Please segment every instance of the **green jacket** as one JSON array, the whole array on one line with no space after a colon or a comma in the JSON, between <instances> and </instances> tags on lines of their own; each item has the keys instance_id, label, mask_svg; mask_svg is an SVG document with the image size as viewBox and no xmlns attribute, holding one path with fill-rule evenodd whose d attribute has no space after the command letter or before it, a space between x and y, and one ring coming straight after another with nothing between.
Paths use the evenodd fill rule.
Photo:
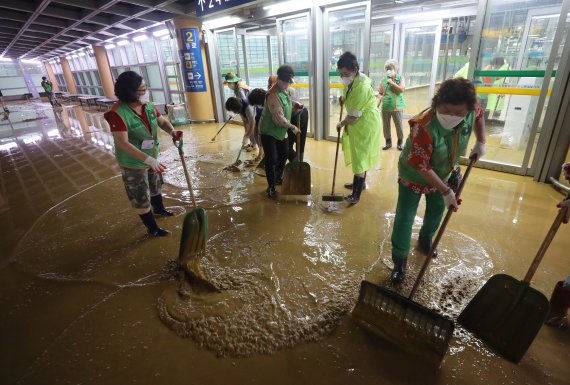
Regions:
<instances>
[{"instance_id":1,"label":"green jacket","mask_svg":"<svg viewBox=\"0 0 570 385\"><path fill-rule=\"evenodd\" d=\"M451 130L447 130L442 127L439 122L434 111L430 109L417 115L409 121L413 131L415 129L423 130L427 125L427 130L431 140L432 148L432 152L429 164L435 173L444 181L448 180L452 171L456 166L460 157L465 154L475 120L475 111L469 113L463 121L456 127ZM403 150L399 158L398 168L400 177L410 182L427 186L431 186L418 172L413 166L408 163L408 158L411 148L411 135L407 140Z\"/></svg>"},{"instance_id":2,"label":"green jacket","mask_svg":"<svg viewBox=\"0 0 570 385\"><path fill-rule=\"evenodd\" d=\"M272 116L271 112L269 109L267 101L264 107L259 125L260 125L260 133L264 135L268 135L273 137L278 140L283 140L287 135L288 127L283 127L275 123ZM286 119L290 122L292 111L292 102L289 93L280 89L277 94L282 104L283 108L283 112Z\"/></svg>"},{"instance_id":3,"label":"green jacket","mask_svg":"<svg viewBox=\"0 0 570 385\"><path fill-rule=\"evenodd\" d=\"M350 87L344 89L343 96L345 103L344 107L347 114L358 118L355 123L347 126L344 130L342 140L344 141L342 146L345 160L345 165L351 165L354 174L362 173L370 169L379 162L380 154L380 137L381 123L380 114L376 102L376 98L371 84L371 80L364 74L359 72Z\"/></svg>"},{"instance_id":4,"label":"green jacket","mask_svg":"<svg viewBox=\"0 0 570 385\"><path fill-rule=\"evenodd\" d=\"M128 130L128 139L131 144L141 151L152 157L157 158L159 153L159 145L157 132L158 130L158 120L154 106L150 102L145 105L144 110L151 127L152 135L148 130L142 119L125 103L119 102L112 107L111 111L115 111L123 120ZM125 152L115 143L115 156L120 166L138 168L149 168L144 162L132 157ZM142 149L142 142L145 140L154 140L154 144L153 148L147 149Z\"/></svg>"},{"instance_id":5,"label":"green jacket","mask_svg":"<svg viewBox=\"0 0 570 385\"><path fill-rule=\"evenodd\" d=\"M388 111L403 110L406 106L403 93L404 92L396 93L388 83L387 78L383 78L382 83L384 94L382 100L382 111ZM402 79L401 75L396 75L394 83L400 85Z\"/></svg>"}]
</instances>

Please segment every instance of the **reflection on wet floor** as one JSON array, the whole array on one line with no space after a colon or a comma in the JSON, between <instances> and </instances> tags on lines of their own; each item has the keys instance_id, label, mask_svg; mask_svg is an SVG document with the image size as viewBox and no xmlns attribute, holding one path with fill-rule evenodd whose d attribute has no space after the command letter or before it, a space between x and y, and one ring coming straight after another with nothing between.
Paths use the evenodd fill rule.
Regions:
<instances>
[{"instance_id":1,"label":"reflection on wet floor","mask_svg":"<svg viewBox=\"0 0 570 385\"><path fill-rule=\"evenodd\" d=\"M112 154L112 139L100 113L70 106L54 112L47 104L15 104L9 122L1 122L0 156L3 234L0 276L2 282L0 326L2 333L0 370L8 383L30 384L61 383L267 383L394 384L565 383L570 376L570 334L544 327L518 367L503 360L458 326L439 374L357 326L348 315L356 300L362 278L407 295L424 258L419 250L411 249L408 279L399 289L391 286L388 276L391 268L390 237L396 200L397 150L382 152L382 164L370 173L359 205L322 202L321 196L330 192L335 143L307 141L306 159L312 167L312 196L266 199L263 171L252 167L235 173L222 170L236 159L243 128L229 125L214 143L210 140L221 125L215 124L184 126L186 158L199 205L208 211L210 240L201 260L206 276L223 291L214 295L181 290L172 261L177 257L183 215L158 220L173 233L164 239L150 239L127 201ZM548 186L534 183L531 179L475 169L464 192L461 210L453 217L440 246L439 257L433 261L414 300L454 319L489 276L502 271L521 280L556 213L555 203L563 197ZM561 227L532 284L548 296L555 282L567 275L568 228ZM167 205L192 208L178 153L163 135L161 161L167 165L164 190ZM339 167L336 187L352 178L350 168ZM422 221L418 216L414 228L414 240ZM243 151L242 160L255 156Z\"/></svg>"}]
</instances>

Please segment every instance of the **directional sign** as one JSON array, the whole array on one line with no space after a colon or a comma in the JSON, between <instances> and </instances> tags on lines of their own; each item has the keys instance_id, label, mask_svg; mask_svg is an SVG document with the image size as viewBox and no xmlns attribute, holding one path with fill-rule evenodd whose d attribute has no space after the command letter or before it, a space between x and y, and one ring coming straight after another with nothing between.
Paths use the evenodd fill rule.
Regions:
<instances>
[{"instance_id":1,"label":"directional sign","mask_svg":"<svg viewBox=\"0 0 570 385\"><path fill-rule=\"evenodd\" d=\"M256 0L196 0L196 16L201 17L213 13L228 9L244 4L255 1Z\"/></svg>"},{"instance_id":2,"label":"directional sign","mask_svg":"<svg viewBox=\"0 0 570 385\"><path fill-rule=\"evenodd\" d=\"M186 28L179 31L181 32L182 44L183 48L180 52L183 73L186 92L207 92L204 76L204 71L200 46L199 32L197 28Z\"/></svg>"}]
</instances>

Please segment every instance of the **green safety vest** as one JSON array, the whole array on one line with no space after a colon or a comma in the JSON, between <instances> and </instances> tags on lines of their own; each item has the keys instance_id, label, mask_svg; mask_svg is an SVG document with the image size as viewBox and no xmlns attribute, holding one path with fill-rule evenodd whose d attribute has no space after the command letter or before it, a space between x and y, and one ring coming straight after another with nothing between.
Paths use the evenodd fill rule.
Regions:
<instances>
[{"instance_id":1,"label":"green safety vest","mask_svg":"<svg viewBox=\"0 0 570 385\"><path fill-rule=\"evenodd\" d=\"M400 110L404 109L406 105L404 99L403 92L398 94L394 92L387 82L387 78L382 80L382 84L384 92L384 95L382 101L382 109L385 111L389 111ZM395 82L396 84L400 85L401 79L401 75L396 75Z\"/></svg>"},{"instance_id":2,"label":"green safety vest","mask_svg":"<svg viewBox=\"0 0 570 385\"><path fill-rule=\"evenodd\" d=\"M265 135L269 135L279 140L283 140L287 136L287 132L288 128L276 124L273 120L273 118L268 106L268 103L265 103L260 122L260 133ZM279 90L277 95L281 101L285 118L290 122L292 111L292 103L291 99L289 95L286 91Z\"/></svg>"},{"instance_id":3,"label":"green safety vest","mask_svg":"<svg viewBox=\"0 0 570 385\"><path fill-rule=\"evenodd\" d=\"M157 158L159 153L159 145L157 133L158 121L154 106L150 103L146 103L144 110L151 128L152 136L149 132L144 122L126 103L119 102L110 110L117 112L124 122L128 129L128 141L134 146L141 151L152 157ZM120 166L138 168L148 168L147 164L129 155L120 149L115 142L115 156ZM145 140L151 140L154 139L154 147L150 149L142 149L142 142Z\"/></svg>"},{"instance_id":4,"label":"green safety vest","mask_svg":"<svg viewBox=\"0 0 570 385\"><path fill-rule=\"evenodd\" d=\"M429 134L432 140L432 154L429 163L435 173L444 181L448 180L452 171L456 166L460 157L465 154L475 120L475 112L470 112L463 121L458 126L451 130L444 129L440 124L434 110L428 110L425 114L431 115L431 119L427 126ZM411 146L411 138L408 136L404 149L400 155L398 165L399 175L404 179L411 182L427 186L431 186L425 179L421 177L417 170L413 167L407 161Z\"/></svg>"},{"instance_id":5,"label":"green safety vest","mask_svg":"<svg viewBox=\"0 0 570 385\"><path fill-rule=\"evenodd\" d=\"M43 81L42 84L43 88L47 91L45 92L52 92L53 88L53 86L51 82L47 81Z\"/></svg>"}]
</instances>

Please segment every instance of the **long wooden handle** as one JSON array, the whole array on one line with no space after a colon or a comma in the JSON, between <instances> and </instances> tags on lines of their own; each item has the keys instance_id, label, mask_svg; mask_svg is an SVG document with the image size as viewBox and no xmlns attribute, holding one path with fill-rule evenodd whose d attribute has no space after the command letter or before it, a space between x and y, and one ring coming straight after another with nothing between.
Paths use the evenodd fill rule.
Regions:
<instances>
[{"instance_id":1,"label":"long wooden handle","mask_svg":"<svg viewBox=\"0 0 570 385\"><path fill-rule=\"evenodd\" d=\"M178 150L183 168L185 177L191 196L192 203L194 208L198 208L196 203L194 194L189 173L185 159L183 149L183 142L181 139L180 142L177 146L176 141L173 137L173 141L174 145L178 148Z\"/></svg>"},{"instance_id":2,"label":"long wooden handle","mask_svg":"<svg viewBox=\"0 0 570 385\"><path fill-rule=\"evenodd\" d=\"M227 119L219 130L211 140L212 142L215 141L215 140L218 135L223 129L230 121L232 118L233 120L234 115L230 116L229 115L228 119Z\"/></svg>"},{"instance_id":3,"label":"long wooden handle","mask_svg":"<svg viewBox=\"0 0 570 385\"><path fill-rule=\"evenodd\" d=\"M547 250L557 231L564 219L567 213L568 207L564 207L560 209L558 214L550 228L537 253L531 265L524 278L523 282L530 283L531 280Z\"/></svg>"},{"instance_id":4,"label":"long wooden handle","mask_svg":"<svg viewBox=\"0 0 570 385\"><path fill-rule=\"evenodd\" d=\"M299 162L300 162L300 151L301 153L300 146L300 137L301 133L300 122L300 115L299 113L297 121L297 125L296 125L299 130L299 131L296 135L296 161Z\"/></svg>"},{"instance_id":5,"label":"long wooden handle","mask_svg":"<svg viewBox=\"0 0 570 385\"><path fill-rule=\"evenodd\" d=\"M336 151L333 175L332 187L331 191L331 195L334 196L335 184L336 180L336 176L338 157L339 152L340 136L340 130L338 130L337 135ZM344 103L339 106L341 107L340 111L339 122L343 121L342 120L343 110Z\"/></svg>"},{"instance_id":6,"label":"long wooden handle","mask_svg":"<svg viewBox=\"0 0 570 385\"><path fill-rule=\"evenodd\" d=\"M448 223L454 211L452 206L450 206L443 221L439 229L431 248L428 253L428 254L420 271L408 298L411 300L413 297L430 263L434 253L444 233ZM463 177L456 194L456 198L459 198L465 184L473 166L476 160L475 158L471 158L468 166Z\"/></svg>"}]
</instances>

